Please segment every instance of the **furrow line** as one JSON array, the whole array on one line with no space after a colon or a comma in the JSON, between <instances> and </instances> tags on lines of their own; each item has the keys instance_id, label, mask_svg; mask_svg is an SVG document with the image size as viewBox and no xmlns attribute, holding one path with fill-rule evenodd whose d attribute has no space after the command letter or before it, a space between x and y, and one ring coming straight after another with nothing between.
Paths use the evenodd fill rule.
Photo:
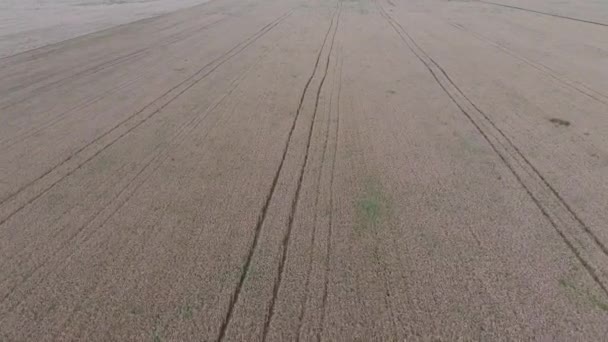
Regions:
<instances>
[{"instance_id":1,"label":"furrow line","mask_svg":"<svg viewBox=\"0 0 608 342\"><path fill-rule=\"evenodd\" d=\"M20 134L8 138L0 141L0 151L4 151L17 144L47 129L60 122L63 118L71 116L75 114L80 114L80 111L103 100L108 96L112 94L118 93L124 89L134 84L144 77L140 75L118 86L104 92L95 97L77 105L44 122L37 127L33 127Z\"/></svg>"},{"instance_id":2,"label":"furrow line","mask_svg":"<svg viewBox=\"0 0 608 342\"><path fill-rule=\"evenodd\" d=\"M469 99L453 81L441 66L428 55L415 41L400 24L393 19L380 5L376 4L387 21L414 55L422 62L442 89L488 143L526 192L563 241L606 295L608 291L605 272L600 273L599 267L589 260L596 258L604 259L603 263L607 263L608 249L563 198L504 132L497 126L491 118ZM592 252L595 247L601 255ZM529 176L524 178L526 171ZM519 168L513 164L520 164Z\"/></svg>"},{"instance_id":3,"label":"furrow line","mask_svg":"<svg viewBox=\"0 0 608 342\"><path fill-rule=\"evenodd\" d=\"M240 79L235 80L233 83L233 87L224 96L220 101L223 101L226 97L230 95L237 89L240 84L251 71L256 69L256 68L262 60L272 53L272 51L276 48L276 44L273 48L265 52L263 55L259 57L257 61L253 63L249 69L245 71L241 74ZM204 237L203 230L201 229L194 240L196 241L194 244L195 246L200 244L201 239ZM162 326L162 331L164 331L171 322L167 319ZM208 129L205 134L205 135L200 138L203 140L208 136L212 129ZM214 127L217 126L220 119L219 119L214 123ZM202 123L202 121L197 122L194 128ZM193 269L195 266L190 267ZM161 320L160 316L158 320ZM165 317L161 319L166 319Z\"/></svg>"},{"instance_id":4,"label":"furrow line","mask_svg":"<svg viewBox=\"0 0 608 342\"><path fill-rule=\"evenodd\" d=\"M39 192L27 199L21 204L15 204L16 208L0 220L0 226L7 222L10 218L54 187L58 183L78 170L84 165L123 137L128 134L160 112L177 98L197 84L216 70L226 62L241 52L275 27L294 11L290 10L264 27L248 38L235 46L221 56L208 63L195 73L173 87L137 112L126 118L104 133L69 156L37 178L29 182L0 202L0 206L4 206L9 200L18 201L18 195L38 182L42 182L47 178L55 178ZM145 113L149 108L150 112L126 130L99 147L95 144L125 125L132 119L136 119L141 114ZM77 157L92 145L91 155L79 162ZM67 165L63 174L59 170L57 175L52 175L53 171L73 160L75 165ZM208 72L202 72L217 62ZM169 97L164 101L160 101L165 97Z\"/></svg>"},{"instance_id":5,"label":"furrow line","mask_svg":"<svg viewBox=\"0 0 608 342\"><path fill-rule=\"evenodd\" d=\"M155 48L169 46L180 41L189 35L196 32L203 31L217 23L227 19L225 17L192 29L187 29L170 35L163 41L156 43L152 43L145 47L138 49L135 51L98 64L91 67L85 67L84 69L62 78L39 86L31 90L30 92L39 92L45 89L50 88L69 80L73 79L77 79L82 76L90 76L109 68L116 66L129 61L142 55L146 52ZM0 108L1 111L19 104L29 99L29 97L26 97L19 99ZM42 79L37 80L36 84L40 83L47 79L54 77L57 74L52 74ZM7 91L12 92L20 89L12 88ZM33 84L29 84L27 85L20 88L27 88Z\"/></svg>"},{"instance_id":6,"label":"furrow line","mask_svg":"<svg viewBox=\"0 0 608 342\"><path fill-rule=\"evenodd\" d=\"M143 74L138 76L128 81L123 85L118 88L113 88L104 92L104 94L91 99L86 100L84 104L79 104L61 113L40 125L29 129L25 132L16 136L4 140L0 140L0 150L4 150L48 128L61 121L64 117L74 115L79 110L103 100L105 95L113 93L138 81L143 78ZM188 35L199 31L203 31L209 27L228 18L224 17L203 26L181 32L176 33L168 37L166 41L156 45L137 50L140 52L135 56L107 66L97 70L92 70L94 67L67 77L65 80L75 78L84 72L83 76L88 76L93 75L105 69L119 65L141 55L145 52L154 48L168 46L183 39L180 35ZM29 99L29 96L20 100L16 103L10 104L3 109L16 105ZM40 91L49 85L44 85L33 90ZM139 71L144 68L139 68L135 71ZM56 84L54 81L51 85Z\"/></svg>"},{"instance_id":7,"label":"furrow line","mask_svg":"<svg viewBox=\"0 0 608 342\"><path fill-rule=\"evenodd\" d=\"M31 49L7 56L0 57L0 69L6 67L6 65L2 65L6 60L13 59L16 57L30 54L29 59L34 60L42 57L43 56L58 50L62 48L62 45L70 44L71 45L84 40L106 36L110 33L118 31L128 26L137 25L155 20L172 15L175 12L168 12L152 17L145 18L134 21L121 24L97 31L78 36ZM208 1L193 7L192 8L206 7L212 1Z\"/></svg>"},{"instance_id":8,"label":"furrow line","mask_svg":"<svg viewBox=\"0 0 608 342\"><path fill-rule=\"evenodd\" d=\"M481 0L476 0L482 3L487 4L518 10L528 12L549 16L559 18L580 22L597 25L601 26L608 27L608 24L589 20L582 19L566 16L555 14L534 10L515 6L498 3L489 1Z\"/></svg>"},{"instance_id":9,"label":"furrow line","mask_svg":"<svg viewBox=\"0 0 608 342\"><path fill-rule=\"evenodd\" d=\"M0 302L3 303L12 293L18 286L24 283L51 260L85 229L90 226L97 227L103 226L133 195L137 190L167 159L170 155L171 147L176 147L183 142L186 136L200 125L212 111L216 109L238 86L247 72L245 72L235 79L226 93L215 103L197 116L182 125L178 131L169 142L164 150L152 157L127 183L116 196L86 222L63 243L46 261L39 265L18 284L13 287L10 292L6 294ZM79 245L86 242L91 235L80 241ZM102 222L96 225L92 224L101 217ZM67 260L75 253L76 249L64 259ZM53 269L48 272L44 278L57 269ZM141 179L135 186L131 186L139 178ZM150 170L144 177L139 177L147 171ZM13 307L14 309L19 303ZM154 168L150 169L151 165ZM122 201L121 196L124 196Z\"/></svg>"},{"instance_id":10,"label":"furrow line","mask_svg":"<svg viewBox=\"0 0 608 342\"><path fill-rule=\"evenodd\" d=\"M477 39L500 50L521 61L552 78L558 82L595 100L604 104L608 105L607 96L597 91L582 83L571 80L563 76L561 76L556 72L550 68L539 62L534 62L524 57L519 55L501 44L494 42L480 34L474 32L466 28L462 25L454 23L450 23L450 25L458 29L471 35ZM582 89L576 84L580 84L580 86L587 89Z\"/></svg>"},{"instance_id":11,"label":"furrow line","mask_svg":"<svg viewBox=\"0 0 608 342\"><path fill-rule=\"evenodd\" d=\"M80 76L94 75L99 72L118 65L136 58L143 54L147 50L145 47L134 52L123 55L101 63L97 65L90 67L54 81L50 83L41 85L33 89L31 92L36 92L48 88L52 88L61 84L61 83ZM31 97L24 97L4 105L5 106L0 107L0 110L5 110L15 106L29 99ZM17 86L6 91L9 93L20 90L17 88L26 88L32 84L24 86ZM46 78L50 78L55 75L51 75ZM37 83L42 82L42 80L38 80Z\"/></svg>"},{"instance_id":12,"label":"furrow line","mask_svg":"<svg viewBox=\"0 0 608 342\"><path fill-rule=\"evenodd\" d=\"M176 135L172 141L176 140L176 144L169 143L174 146L171 150L175 150L187 137L192 132L196 130L215 109L216 109L234 92L249 73L262 59L266 57L268 53L266 53L259 57L257 61L255 62L232 81L226 92L222 95L216 103L210 106L203 112L182 126L182 133ZM64 325L66 327L75 314L80 310L84 303L81 303L81 305L73 309ZM152 173L161 166L166 161L170 154L170 146L166 150L166 155L151 172ZM132 196L135 192L146 180L142 180L130 194ZM93 292L101 283L86 292L85 296ZM81 244L89 240L93 236L89 236L80 243ZM208 129L204 136L202 138L204 139L212 129ZM199 232L199 240L201 235ZM147 175L146 179L150 177ZM177 138L181 135L180 139Z\"/></svg>"}]
</instances>

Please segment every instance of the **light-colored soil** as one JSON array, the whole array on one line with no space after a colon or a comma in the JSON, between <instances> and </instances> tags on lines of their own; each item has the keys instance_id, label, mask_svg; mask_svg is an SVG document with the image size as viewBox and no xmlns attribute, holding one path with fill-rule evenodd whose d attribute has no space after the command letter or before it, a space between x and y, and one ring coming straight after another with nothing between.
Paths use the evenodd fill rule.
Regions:
<instances>
[{"instance_id":1,"label":"light-colored soil","mask_svg":"<svg viewBox=\"0 0 608 342\"><path fill-rule=\"evenodd\" d=\"M85 34L138 20L152 17L204 3L208 0L1 0L0 5L0 57L8 56L53 43L59 42Z\"/></svg>"},{"instance_id":2,"label":"light-colored soil","mask_svg":"<svg viewBox=\"0 0 608 342\"><path fill-rule=\"evenodd\" d=\"M399 0L312 1L290 0L216 0L198 6L94 33L0 59L0 341L215 341L538 340L604 340L608 331L608 73L606 62L608 47L608 18L573 1L552 13L555 2L501 2L551 15L477 1Z\"/></svg>"}]
</instances>

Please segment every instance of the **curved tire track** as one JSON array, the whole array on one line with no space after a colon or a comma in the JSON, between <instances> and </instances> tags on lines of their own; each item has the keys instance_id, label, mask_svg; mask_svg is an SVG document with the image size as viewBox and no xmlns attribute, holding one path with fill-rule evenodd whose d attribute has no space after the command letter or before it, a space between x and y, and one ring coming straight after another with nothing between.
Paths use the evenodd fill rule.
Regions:
<instances>
[{"instance_id":1,"label":"curved tire track","mask_svg":"<svg viewBox=\"0 0 608 342\"><path fill-rule=\"evenodd\" d=\"M316 93L314 109L309 131L303 164L300 169L296 192L291 204L291 210L288 221L288 225L286 233L283 239L281 250L281 257L278 269L278 277L275 282L273 289L273 293L266 321L264 327L263 340L265 340L269 329L270 323L274 315L274 309L276 300L282 281L284 273L284 267L286 260L292 229L293 231L294 220L300 197L300 192L303 180L304 172L308 164L309 158L309 154L316 118L320 96L323 87L327 76L331 57L334 45L335 38L339 24L341 5L340 1L336 16L336 22L331 40L324 71L321 81Z\"/></svg>"},{"instance_id":2,"label":"curved tire track","mask_svg":"<svg viewBox=\"0 0 608 342\"><path fill-rule=\"evenodd\" d=\"M340 61L340 66L338 80L337 108L336 117L336 128L334 134L335 142L333 148L333 156L331 164L329 192L329 221L325 260L324 281L322 296L320 327L316 340L320 342L324 331L327 306L328 291L331 257L333 235L333 196L334 188L335 166L337 157L337 153L339 145L340 113L341 90L342 86L342 70L343 60L341 56Z\"/></svg>"},{"instance_id":3,"label":"curved tire track","mask_svg":"<svg viewBox=\"0 0 608 342\"><path fill-rule=\"evenodd\" d=\"M282 156L275 174L269 191L266 197L254 229L254 236L250 245L241 273L238 283L230 298L227 312L221 324L217 341L223 341L225 337L234 312L234 308L238 301L241 293L244 282L247 277L253 255L257 248L260 233L267 214L270 202L273 197L286 157L297 122L302 110L304 100L309 89L310 85L318 70L320 59L333 25L335 14L338 9L336 9L319 51L311 74L307 81L301 94L298 106L283 149ZM268 323L265 323L263 335L264 340L266 336ZM273 303L275 294L273 290ZM269 322L267 317L265 322ZM292 220L290 215L290 221Z\"/></svg>"},{"instance_id":4,"label":"curved tire track","mask_svg":"<svg viewBox=\"0 0 608 342\"><path fill-rule=\"evenodd\" d=\"M313 266L314 248L318 239L317 236L317 229L319 214L319 198L322 190L321 185L323 172L328 152L330 135L332 135L330 131L331 127L334 98L334 89L336 86L336 79L338 76L336 72L339 60L340 60L339 56L336 56L333 68L334 72L334 76L332 82L332 87L330 96L327 123L325 130L325 135L322 149L321 164L318 171L316 183L317 185L314 206L314 210L315 214L313 224L311 236L309 258L305 284L305 289L306 289L304 297L302 298L298 321L298 326L296 338L296 341L299 341L303 325L303 321L306 315L308 301L310 294L310 282Z\"/></svg>"}]
</instances>

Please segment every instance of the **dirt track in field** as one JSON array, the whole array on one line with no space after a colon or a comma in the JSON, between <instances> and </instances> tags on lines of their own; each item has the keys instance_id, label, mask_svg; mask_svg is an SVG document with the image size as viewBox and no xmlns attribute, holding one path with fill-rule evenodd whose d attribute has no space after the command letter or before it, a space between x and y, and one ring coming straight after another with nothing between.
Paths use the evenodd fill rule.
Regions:
<instances>
[{"instance_id":1,"label":"dirt track in field","mask_svg":"<svg viewBox=\"0 0 608 342\"><path fill-rule=\"evenodd\" d=\"M604 340L608 332L608 12L600 2L391 0L310 1L292 0L213 0L205 4L83 36L0 59L0 341L175 341L530 340Z\"/></svg>"}]
</instances>

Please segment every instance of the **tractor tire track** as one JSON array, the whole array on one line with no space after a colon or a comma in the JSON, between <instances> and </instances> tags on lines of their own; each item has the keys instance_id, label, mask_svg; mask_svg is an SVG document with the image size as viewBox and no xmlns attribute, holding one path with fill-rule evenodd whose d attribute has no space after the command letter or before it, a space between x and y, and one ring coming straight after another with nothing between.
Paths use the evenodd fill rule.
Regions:
<instances>
[{"instance_id":1,"label":"tractor tire track","mask_svg":"<svg viewBox=\"0 0 608 342\"><path fill-rule=\"evenodd\" d=\"M56 51L66 47L66 45L71 46L82 41L104 37L112 33L119 32L128 26L139 25L164 18L169 16L173 13L169 12L152 17L144 18L130 22L106 28L99 31L92 32L82 35L41 46L14 54L7 56L0 57L0 64L20 56L31 55L25 60L30 61L38 59ZM205 7L213 1L208 1L196 6L196 8ZM163 28L166 29L173 27L175 24ZM0 69L4 68L4 65L0 65Z\"/></svg>"},{"instance_id":2,"label":"tractor tire track","mask_svg":"<svg viewBox=\"0 0 608 342\"><path fill-rule=\"evenodd\" d=\"M138 58L146 52L147 48L143 48L135 51L112 59L87 68L49 83L38 85L46 79L54 77L57 74L62 74L62 72L58 72L55 74L50 75L42 79L35 80L32 84L16 86L7 90L4 96L13 92L19 91L20 89L29 87L33 84L39 86L29 91L32 93L49 89L68 81L72 79L77 79L80 77L91 76L105 70L122 64ZM5 110L15 106L28 100L31 97L28 95L0 107L0 110Z\"/></svg>"},{"instance_id":3,"label":"tractor tire track","mask_svg":"<svg viewBox=\"0 0 608 342\"><path fill-rule=\"evenodd\" d=\"M165 149L151 158L127 183L114 198L109 201L107 205L102 208L77 230L44 262L39 265L33 270L19 283L13 286L11 290L0 300L1 305L13 293L15 289L24 283L33 276L39 270L51 261L83 231L88 230L95 233L96 229L104 225L136 192L145 182L167 159L170 155L170 151L175 149L185 140L189 133L195 130L207 117L212 112L230 95L234 92L250 68L236 78L229 87L228 91L215 103L189 121L183 124L175 135L167 144ZM48 271L42 280L55 271L62 265L60 265ZM67 257L63 258L64 261L70 259L77 249L74 249ZM83 244L93 235L89 235L77 244ZM8 311L11 311L22 302L19 302ZM102 221L98 224L92 224L96 221ZM136 184L136 180L139 178L140 179ZM93 228L87 229L90 225ZM23 299L27 298L26 294ZM33 292L32 288L29 292Z\"/></svg>"},{"instance_id":4,"label":"tractor tire track","mask_svg":"<svg viewBox=\"0 0 608 342\"><path fill-rule=\"evenodd\" d=\"M31 252L32 248L31 246L37 242L35 241L29 241L29 242L20 247L18 250L10 255L7 253L3 256L3 260L0 265L0 269L5 267L16 258L26 258L16 265L18 269L25 269L27 262L31 261L31 259L26 259ZM77 209L77 206L71 206L58 215L49 222L47 226L49 229L54 228L60 225L60 221L68 215L77 214L73 212ZM89 189L91 195L98 193L100 189L104 189L108 184L115 183L115 180L110 176L94 188ZM64 226L57 231L52 232L49 239L55 239L68 228ZM124 164L114 171L114 174L120 174L126 170L129 165L128 164ZM0 282L4 282L9 276L8 271L0 280Z\"/></svg>"},{"instance_id":5,"label":"tractor tire track","mask_svg":"<svg viewBox=\"0 0 608 342\"><path fill-rule=\"evenodd\" d=\"M276 300L282 281L284 273L284 267L286 260L292 229L293 231L294 220L299 202L304 173L309 160L309 152L317 114L320 95L326 79L328 72L336 35L339 25L342 2L339 0L335 16L336 19L323 75L319 86L316 93L314 109L308 133L307 143L304 157L304 161L300 169L298 181L295 194L292 200L287 229L283 239L281 250L281 257L278 269L278 275L273 288L273 292L266 321L264 327L262 340L265 342L270 324L274 315L274 311ZM332 22L333 25L333 17Z\"/></svg>"},{"instance_id":6,"label":"tractor tire track","mask_svg":"<svg viewBox=\"0 0 608 342\"><path fill-rule=\"evenodd\" d=\"M539 14L552 17L570 20L585 23L608 27L608 24L599 22L582 19L566 16L555 14L534 10L515 6L514 6L493 2L482 0L477 0L478 2L491 5L503 7L533 13Z\"/></svg>"},{"instance_id":7,"label":"tractor tire track","mask_svg":"<svg viewBox=\"0 0 608 342\"><path fill-rule=\"evenodd\" d=\"M72 116L79 111L104 99L106 95L115 93L124 88L139 81L144 77L144 73L138 72L138 76L129 80L124 84L117 88L115 87L105 92L101 96L97 96L91 99L87 99L82 103L75 106L67 110L48 120L37 127L33 127L20 134L0 141L0 151L5 150L48 128L53 126L58 123L64 118ZM149 51L155 49L166 47L188 38L191 34L201 32L210 27L228 18L224 17L190 31L186 33L182 32L176 33L169 37L166 41L159 44L155 44L140 50L140 53L134 57L139 57ZM135 58L131 58L108 66L100 70L96 70L82 75L74 75L71 77L66 77L66 81L73 78L79 78L76 76L82 76L82 78L93 75L103 70L118 66ZM6 106L4 109L29 100L29 96L16 103ZM33 90L32 92L40 91L48 86L42 86ZM148 66L144 65L135 70L135 72L145 69ZM184 35L180 38L178 35Z\"/></svg>"},{"instance_id":8,"label":"tractor tire track","mask_svg":"<svg viewBox=\"0 0 608 342\"><path fill-rule=\"evenodd\" d=\"M237 55L271 30L291 14L294 10L290 10L261 29L217 58L205 65L196 72L167 91L162 95L135 113L120 122L113 127L60 162L37 178L24 185L0 202L0 208L4 206L8 201L17 202L19 194L40 182L44 182L45 178L56 178L47 185L42 185L42 190L29 198L25 199L24 203L13 205L16 207L0 220L0 226L7 222L10 218L46 193L61 181L72 174L109 147L160 112L178 97L190 89L212 73L229 60ZM109 141L99 147L95 145L122 127L126 127L130 119L137 120L140 115L144 117L134 123ZM91 146L90 156L82 157L83 161L76 160L82 152L84 155ZM57 169L73 161L73 165L67 165L65 172ZM209 71L202 73L214 64ZM52 174L54 170L58 170L56 175ZM151 112L146 114L146 110Z\"/></svg>"},{"instance_id":9,"label":"tractor tire track","mask_svg":"<svg viewBox=\"0 0 608 342\"><path fill-rule=\"evenodd\" d=\"M214 110L218 108L239 86L246 77L271 51L268 51L262 55L249 67L242 72L232 83L216 103L210 106L198 116L194 118L187 123L183 125L183 131L182 136L176 144L170 143L171 146L167 147L167 151L166 155L153 170L152 173L164 163L170 155L169 150L174 150L178 148L192 132L196 130ZM72 309L64 325L65 326L69 325L70 320L72 320L75 314L81 310L88 295L111 280L107 280L106 282L96 285L87 291L85 293L79 305ZM143 179L138 186L131 193L131 197L142 184L146 182ZM82 244L88 241L93 236L91 235L78 243ZM210 127L202 138L204 140L212 130ZM199 241L202 235L202 230L200 230L196 240ZM169 322L166 321L162 330L164 330ZM174 140L178 138L178 133ZM146 179L150 177L150 175L146 177ZM73 255L70 255L67 259ZM64 329L59 329L60 331Z\"/></svg>"},{"instance_id":10,"label":"tractor tire track","mask_svg":"<svg viewBox=\"0 0 608 342\"><path fill-rule=\"evenodd\" d=\"M224 17L194 28L187 28L182 31L169 35L164 41L156 42L152 42L147 46L130 53L112 59L84 69L62 78L51 82L40 85L29 91L29 93L35 93L50 89L65 82L94 75L100 72L123 64L133 60L139 58L151 50L170 46L186 39L195 33L200 33L229 17ZM62 73L61 71L36 80L29 84L22 86L18 86L18 88L26 88L34 84L38 84L57 75ZM12 102L0 108L0 110L5 110L28 100L30 97L29 95ZM15 88L7 89L7 92L14 92L19 89Z\"/></svg>"},{"instance_id":11,"label":"tractor tire track","mask_svg":"<svg viewBox=\"0 0 608 342\"><path fill-rule=\"evenodd\" d=\"M264 58L271 54L276 47L276 44L273 48L268 50L261 56L246 70L234 81L229 90L219 101L212 109L207 111L212 112L216 108L230 95L239 87L241 82L248 76L250 72L254 70ZM162 325L162 329L159 330L160 332L165 331L171 322L169 317L159 317L159 321L165 321ZM205 233L203 231L201 228L196 236L194 245L200 245ZM208 129L205 134L200 138L203 140L209 135L212 129ZM194 126L192 130L193 130L203 122L199 120ZM219 118L214 124L214 127L218 125ZM195 268L195 265L192 265L191 270ZM158 326L160 326L160 322L159 322Z\"/></svg>"},{"instance_id":12,"label":"tractor tire track","mask_svg":"<svg viewBox=\"0 0 608 342\"><path fill-rule=\"evenodd\" d=\"M455 23L450 23L450 25L458 29L471 35L477 39L490 45L525 63L537 70L552 78L563 85L580 93L592 99L602 103L608 105L608 96L605 95L593 89L586 85L576 81L571 80L561 75L552 69L541 63L532 61L524 57L519 55L501 44L494 42L480 34L474 32L464 27L463 25Z\"/></svg>"},{"instance_id":13,"label":"tractor tire track","mask_svg":"<svg viewBox=\"0 0 608 342\"><path fill-rule=\"evenodd\" d=\"M64 118L80 113L80 111L101 101L112 94L118 93L124 89L129 87L136 83L144 77L140 75L120 85L102 93L98 96L77 105L63 112L57 116L47 121L36 127L31 128L20 134L0 141L0 151L4 151L15 145L28 139L29 138L38 134L60 122Z\"/></svg>"},{"instance_id":14,"label":"tractor tire track","mask_svg":"<svg viewBox=\"0 0 608 342\"><path fill-rule=\"evenodd\" d=\"M325 265L321 309L320 327L316 336L317 342L321 341L325 326L325 318L327 314L327 303L329 282L329 278L331 262L331 255L333 235L333 197L334 189L335 167L337 157L337 153L339 145L340 113L340 107L342 84L342 76L343 58L340 54L340 63L338 79L337 106L336 115L336 128L334 134L335 143L334 142L330 173L329 198L329 222L326 246Z\"/></svg>"},{"instance_id":15,"label":"tractor tire track","mask_svg":"<svg viewBox=\"0 0 608 342\"><path fill-rule=\"evenodd\" d=\"M576 258L584 267L587 272L608 297L607 277L605 273L600 273L597 261L591 261L592 257L584 255L590 250L597 249L601 252L601 259L608 257L608 249L548 181L499 127L491 120L489 116L473 103L458 87L439 64L432 59L413 39L401 25L397 22L384 10L380 4L375 3L383 16L405 44L429 71L438 84L482 136L513 175ZM524 177L527 172L535 177ZM515 163L519 164L520 168L514 167ZM600 264L607 261L603 260Z\"/></svg>"},{"instance_id":16,"label":"tractor tire track","mask_svg":"<svg viewBox=\"0 0 608 342\"><path fill-rule=\"evenodd\" d=\"M328 148L328 144L331 133L330 133L334 100L334 90L336 83L337 73L334 72L328 110L327 124L325 130L325 135L322 149L321 164L318 170L316 184L317 184L314 208L315 215L311 235L309 259L306 276L305 287L306 290L301 302L296 339L296 342L300 340L303 323L307 310L307 306L310 295L310 280L313 267L314 248L317 242L317 229L319 214L319 198L322 190L321 186L323 171L325 168L325 162ZM337 55L334 62L333 70L337 70L339 59L339 55Z\"/></svg>"},{"instance_id":17,"label":"tractor tire track","mask_svg":"<svg viewBox=\"0 0 608 342\"><path fill-rule=\"evenodd\" d=\"M242 287L249 271L252 258L254 253L257 248L260 233L263 224L267 215L269 205L275 191L291 142L294 131L303 107L303 103L311 83L317 72L321 56L332 28L335 15L335 12L325 35L314 64L312 72L305 85L301 94L296 112L285 143L280 161L276 172L275 172L271 186L258 217L254 231L254 235L245 260L238 283L230 298L227 312L221 324L217 341L224 341L228 326L232 318L234 308L239 299Z\"/></svg>"}]
</instances>

